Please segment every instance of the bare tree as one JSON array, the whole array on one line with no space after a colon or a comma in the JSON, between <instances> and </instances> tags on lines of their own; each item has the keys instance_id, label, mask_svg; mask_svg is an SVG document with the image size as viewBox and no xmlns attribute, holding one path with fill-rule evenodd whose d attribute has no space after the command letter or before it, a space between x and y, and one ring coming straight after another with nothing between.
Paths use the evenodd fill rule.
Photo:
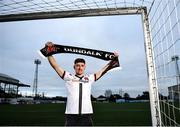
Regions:
<instances>
[{"instance_id":1,"label":"bare tree","mask_svg":"<svg viewBox=\"0 0 180 127\"><path fill-rule=\"evenodd\" d=\"M105 91L105 96L106 98L110 98L110 97L112 94L112 90L109 89Z\"/></svg>"}]
</instances>

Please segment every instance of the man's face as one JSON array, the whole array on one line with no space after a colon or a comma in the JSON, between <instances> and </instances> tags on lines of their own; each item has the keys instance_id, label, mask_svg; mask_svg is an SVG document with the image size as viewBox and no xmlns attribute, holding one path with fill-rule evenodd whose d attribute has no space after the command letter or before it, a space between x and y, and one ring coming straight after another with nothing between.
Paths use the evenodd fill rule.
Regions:
<instances>
[{"instance_id":1,"label":"man's face","mask_svg":"<svg viewBox=\"0 0 180 127\"><path fill-rule=\"evenodd\" d=\"M85 66L86 68L85 63L81 62L79 62L75 64L74 67L76 74L79 75L84 74L85 68Z\"/></svg>"}]
</instances>

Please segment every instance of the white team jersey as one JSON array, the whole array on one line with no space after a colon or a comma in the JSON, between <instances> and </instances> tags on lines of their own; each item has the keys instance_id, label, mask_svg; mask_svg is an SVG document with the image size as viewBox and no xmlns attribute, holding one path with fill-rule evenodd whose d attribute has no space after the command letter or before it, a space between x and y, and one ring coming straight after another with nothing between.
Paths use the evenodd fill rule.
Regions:
<instances>
[{"instance_id":1,"label":"white team jersey","mask_svg":"<svg viewBox=\"0 0 180 127\"><path fill-rule=\"evenodd\" d=\"M81 78L75 75L70 74L70 73L65 71L62 78L64 79L66 83L67 93L67 101L65 114L92 114L93 112L91 100L91 87L92 83L96 80L94 74L89 75L85 75Z\"/></svg>"}]
</instances>

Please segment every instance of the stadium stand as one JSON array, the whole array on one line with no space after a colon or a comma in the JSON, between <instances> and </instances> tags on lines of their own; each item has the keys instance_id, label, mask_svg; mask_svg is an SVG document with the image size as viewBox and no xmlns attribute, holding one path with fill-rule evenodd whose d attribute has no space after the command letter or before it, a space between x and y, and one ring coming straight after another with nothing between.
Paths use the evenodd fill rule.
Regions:
<instances>
[{"instance_id":1,"label":"stadium stand","mask_svg":"<svg viewBox=\"0 0 180 127\"><path fill-rule=\"evenodd\" d=\"M12 77L8 75L0 73L0 98L16 98L20 95L18 95L19 87L30 87L30 85L24 84L19 81L19 80Z\"/></svg>"}]
</instances>

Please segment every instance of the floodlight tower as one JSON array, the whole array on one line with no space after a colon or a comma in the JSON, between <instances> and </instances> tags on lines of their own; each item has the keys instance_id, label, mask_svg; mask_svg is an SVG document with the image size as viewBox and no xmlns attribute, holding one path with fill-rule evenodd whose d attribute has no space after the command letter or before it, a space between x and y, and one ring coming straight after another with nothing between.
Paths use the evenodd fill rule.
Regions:
<instances>
[{"instance_id":1,"label":"floodlight tower","mask_svg":"<svg viewBox=\"0 0 180 127\"><path fill-rule=\"evenodd\" d=\"M37 93L38 81L38 67L41 63L42 62L38 59L35 59L34 62L35 66L36 64L35 73L33 87L33 93L35 97L37 97Z\"/></svg>"},{"instance_id":2,"label":"floodlight tower","mask_svg":"<svg viewBox=\"0 0 180 127\"><path fill-rule=\"evenodd\" d=\"M176 77L177 85L179 85L180 79L180 73L178 64L179 56L177 55L174 56L173 57L172 55L171 60L175 62L175 63Z\"/></svg>"}]
</instances>

